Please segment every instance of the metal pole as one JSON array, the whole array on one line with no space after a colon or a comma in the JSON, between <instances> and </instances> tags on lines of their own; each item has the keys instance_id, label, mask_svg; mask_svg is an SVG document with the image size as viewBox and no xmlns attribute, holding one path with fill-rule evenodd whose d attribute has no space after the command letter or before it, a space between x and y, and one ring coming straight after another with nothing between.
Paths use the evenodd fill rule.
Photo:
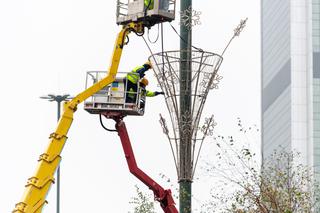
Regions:
<instances>
[{"instance_id":1,"label":"metal pole","mask_svg":"<svg viewBox=\"0 0 320 213\"><path fill-rule=\"evenodd\" d=\"M51 102L55 101L56 103L57 101L57 121L59 122L61 111L61 102L72 99L69 94L59 95L49 94L47 96L43 96L39 97L42 99L46 99ZM57 181L57 201L56 212L59 213L60 213L60 165L58 165L56 177Z\"/></svg>"},{"instance_id":2,"label":"metal pole","mask_svg":"<svg viewBox=\"0 0 320 213\"><path fill-rule=\"evenodd\" d=\"M181 49L180 62L180 119L181 123L180 132L180 144L179 180L179 207L180 213L191 213L191 198L192 186L191 188L192 181L191 177L192 173L191 150L191 141L192 137L191 132L190 118L191 106L191 94L192 90L191 85L191 79L192 75L191 68L191 62L192 28L182 24L180 26L180 33L181 37L180 42L180 51ZM180 18L182 19L183 12L187 10L192 10L192 0L181 0L180 4L181 16ZM189 17L189 21L190 19L193 17ZM191 12L189 15L191 16Z\"/></svg>"},{"instance_id":3,"label":"metal pole","mask_svg":"<svg viewBox=\"0 0 320 213\"><path fill-rule=\"evenodd\" d=\"M56 202L57 207L56 212L59 213L60 213L60 166L59 164L57 171L57 204ZM61 101L63 100L57 100L57 122L59 122L61 109Z\"/></svg>"}]
</instances>

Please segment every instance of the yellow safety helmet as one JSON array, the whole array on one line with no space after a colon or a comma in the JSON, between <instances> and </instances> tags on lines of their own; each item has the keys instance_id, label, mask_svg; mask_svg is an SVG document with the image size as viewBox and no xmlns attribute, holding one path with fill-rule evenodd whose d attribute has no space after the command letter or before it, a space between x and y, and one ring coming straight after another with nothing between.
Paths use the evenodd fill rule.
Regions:
<instances>
[{"instance_id":1,"label":"yellow safety helmet","mask_svg":"<svg viewBox=\"0 0 320 213\"><path fill-rule=\"evenodd\" d=\"M142 78L140 81L140 83L144 85L145 86L147 86L149 82L148 81L146 78Z\"/></svg>"}]
</instances>

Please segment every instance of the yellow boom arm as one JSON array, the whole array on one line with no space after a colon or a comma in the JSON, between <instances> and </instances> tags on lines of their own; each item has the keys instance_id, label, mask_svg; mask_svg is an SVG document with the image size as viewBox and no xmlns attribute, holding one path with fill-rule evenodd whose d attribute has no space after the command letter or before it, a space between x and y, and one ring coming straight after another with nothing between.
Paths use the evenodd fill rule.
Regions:
<instances>
[{"instance_id":1,"label":"yellow boom arm","mask_svg":"<svg viewBox=\"0 0 320 213\"><path fill-rule=\"evenodd\" d=\"M122 28L122 29L118 35L116 41L109 71L106 77L80 93L69 102L64 102L64 111L59 121L56 131L50 135L50 141L45 153L41 154L38 161L38 165L36 170L34 176L28 179L24 193L21 202L17 203L12 213L40 213L46 201L45 198L54 180L54 175L62 158L60 155L67 139L67 134L73 120L73 115L77 108L78 103L79 104L114 81L116 76L122 52L123 47L125 44L125 39L131 31L138 33L142 33L145 27L140 23L130 23Z\"/></svg>"}]
</instances>

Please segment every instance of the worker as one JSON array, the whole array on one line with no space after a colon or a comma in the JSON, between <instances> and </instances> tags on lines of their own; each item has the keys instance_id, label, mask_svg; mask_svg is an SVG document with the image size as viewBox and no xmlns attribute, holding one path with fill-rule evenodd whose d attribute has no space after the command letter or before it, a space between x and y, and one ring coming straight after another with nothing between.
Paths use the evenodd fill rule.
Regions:
<instances>
[{"instance_id":1,"label":"worker","mask_svg":"<svg viewBox=\"0 0 320 213\"><path fill-rule=\"evenodd\" d=\"M154 6L154 0L144 0L144 3L146 10L152 10Z\"/></svg>"},{"instance_id":2,"label":"worker","mask_svg":"<svg viewBox=\"0 0 320 213\"><path fill-rule=\"evenodd\" d=\"M163 92L159 92L157 91L153 92L146 90L146 87L149 83L147 79L146 78L142 78L140 81L140 86L142 87L143 91L144 92L145 92L147 97L153 97L161 94L162 95L166 94Z\"/></svg>"},{"instance_id":3,"label":"worker","mask_svg":"<svg viewBox=\"0 0 320 213\"><path fill-rule=\"evenodd\" d=\"M150 61L148 61L142 65L135 68L130 72L126 75L125 81L126 87L126 103L134 103L136 102L136 98L138 87L139 80L144 78L143 77L145 76L145 72L152 68ZM149 97L153 95L153 97L154 96L158 95L158 91L157 94L155 91L154 95L153 93L148 93Z\"/></svg>"},{"instance_id":4,"label":"worker","mask_svg":"<svg viewBox=\"0 0 320 213\"><path fill-rule=\"evenodd\" d=\"M153 97L161 94L162 95L166 94L164 92L160 92L156 91L154 92L146 90L146 86L148 85L148 80L146 78L142 78L140 81L140 85L142 89L142 94L146 96L147 97ZM143 109L144 109L145 104L145 100L146 99L142 98L140 100L140 108Z\"/></svg>"},{"instance_id":5,"label":"worker","mask_svg":"<svg viewBox=\"0 0 320 213\"><path fill-rule=\"evenodd\" d=\"M159 0L159 9L162 10L166 10L166 12L169 8L169 1L167 0ZM144 0L144 3L146 10L152 10L154 7L154 0Z\"/></svg>"},{"instance_id":6,"label":"worker","mask_svg":"<svg viewBox=\"0 0 320 213\"><path fill-rule=\"evenodd\" d=\"M150 61L148 61L142 65L135 68L130 72L126 75L125 81L126 87L126 103L135 103L136 99L136 95L138 88L138 81L144 77L145 76L145 72L149 70L151 68L151 64Z\"/></svg>"}]
</instances>

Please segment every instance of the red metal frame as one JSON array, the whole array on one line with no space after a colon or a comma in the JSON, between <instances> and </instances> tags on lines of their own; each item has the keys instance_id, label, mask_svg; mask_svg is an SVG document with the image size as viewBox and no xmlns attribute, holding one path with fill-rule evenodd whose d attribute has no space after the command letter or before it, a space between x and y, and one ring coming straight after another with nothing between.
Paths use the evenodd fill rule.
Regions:
<instances>
[{"instance_id":1,"label":"red metal frame","mask_svg":"<svg viewBox=\"0 0 320 213\"><path fill-rule=\"evenodd\" d=\"M119 115L112 115L111 117L109 113L104 115L108 118L113 118L116 122L116 129L121 140L122 145L125 155L130 172L146 185L153 191L155 199L160 202L161 207L165 213L179 213L175 206L175 203L172 197L170 189L166 189L163 188L145 173L138 167L135 158L134 154L125 124L123 120L123 116Z\"/></svg>"}]
</instances>

